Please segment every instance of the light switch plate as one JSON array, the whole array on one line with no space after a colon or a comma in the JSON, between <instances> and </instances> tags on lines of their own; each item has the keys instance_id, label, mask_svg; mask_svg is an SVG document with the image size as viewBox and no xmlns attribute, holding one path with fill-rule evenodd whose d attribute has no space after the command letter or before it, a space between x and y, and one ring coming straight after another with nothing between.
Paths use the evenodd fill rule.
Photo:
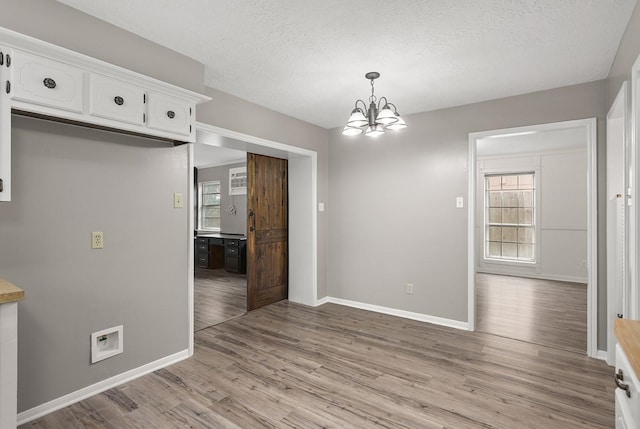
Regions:
<instances>
[{"instance_id":1,"label":"light switch plate","mask_svg":"<svg viewBox=\"0 0 640 429\"><path fill-rule=\"evenodd\" d=\"M456 200L456 208L463 208L464 206L463 197L457 197Z\"/></svg>"},{"instance_id":2,"label":"light switch plate","mask_svg":"<svg viewBox=\"0 0 640 429\"><path fill-rule=\"evenodd\" d=\"M318 209L320 212L324 212L325 211L325 207L324 203L319 203L318 205Z\"/></svg>"},{"instance_id":3,"label":"light switch plate","mask_svg":"<svg viewBox=\"0 0 640 429\"><path fill-rule=\"evenodd\" d=\"M173 194L174 198L174 208L183 208L184 204L183 199L183 194L181 193L175 193Z\"/></svg>"}]
</instances>

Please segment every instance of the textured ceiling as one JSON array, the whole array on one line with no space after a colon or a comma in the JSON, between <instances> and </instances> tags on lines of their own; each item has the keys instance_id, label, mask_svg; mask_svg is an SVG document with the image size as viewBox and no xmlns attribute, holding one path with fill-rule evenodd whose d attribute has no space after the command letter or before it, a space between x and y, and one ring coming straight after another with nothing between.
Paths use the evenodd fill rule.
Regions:
<instances>
[{"instance_id":1,"label":"textured ceiling","mask_svg":"<svg viewBox=\"0 0 640 429\"><path fill-rule=\"evenodd\" d=\"M328 128L344 125L356 99L369 97L370 86L363 74L377 70L382 75L376 82L376 94L396 104L403 115L558 87L606 78L636 0L405 0L401 1L359 0L302 1L298 0L57 0L198 60L206 65L206 85L294 117Z\"/></svg>"}]
</instances>

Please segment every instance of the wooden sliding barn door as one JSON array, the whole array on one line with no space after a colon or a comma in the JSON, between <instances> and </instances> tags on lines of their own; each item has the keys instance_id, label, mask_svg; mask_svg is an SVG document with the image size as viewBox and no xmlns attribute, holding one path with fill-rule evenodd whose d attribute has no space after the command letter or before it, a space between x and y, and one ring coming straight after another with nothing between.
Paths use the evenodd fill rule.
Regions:
<instances>
[{"instance_id":1,"label":"wooden sliding barn door","mask_svg":"<svg viewBox=\"0 0 640 429\"><path fill-rule=\"evenodd\" d=\"M288 202L287 189L288 185L287 160L248 153L247 171L248 175L248 209L247 278L247 307L248 311L288 298Z\"/></svg>"}]
</instances>

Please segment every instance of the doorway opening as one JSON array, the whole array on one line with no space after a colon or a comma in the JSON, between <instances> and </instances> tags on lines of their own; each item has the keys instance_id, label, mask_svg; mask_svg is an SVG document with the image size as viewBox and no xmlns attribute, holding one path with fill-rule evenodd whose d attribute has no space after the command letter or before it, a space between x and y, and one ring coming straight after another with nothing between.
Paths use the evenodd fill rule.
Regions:
<instances>
[{"instance_id":1,"label":"doorway opening","mask_svg":"<svg viewBox=\"0 0 640 429\"><path fill-rule=\"evenodd\" d=\"M469 216L468 321L471 329L584 353L597 357L597 213L596 162L596 119L579 120L475 133L470 134L469 183Z\"/></svg>"},{"instance_id":2,"label":"doorway opening","mask_svg":"<svg viewBox=\"0 0 640 429\"><path fill-rule=\"evenodd\" d=\"M247 227L246 152L217 146L195 143L193 147L193 166L194 178L193 187L194 201L193 205L194 239L194 330L198 331L242 315L246 312L247 289L246 248Z\"/></svg>"},{"instance_id":3,"label":"doorway opening","mask_svg":"<svg viewBox=\"0 0 640 429\"><path fill-rule=\"evenodd\" d=\"M315 151L285 144L201 123L196 123L196 141L201 144L231 149L276 158L286 159L288 164L288 239L289 259L287 276L288 280L288 300L305 305L314 306L318 304L317 293L317 280L318 276L317 255L317 155ZM189 241L188 250L190 263L188 269L189 333L189 353L193 355L194 345L194 263L195 251L194 244L195 212L194 208L195 192L190 188L188 207L190 211L188 233ZM189 150L190 183L194 183L194 145L190 145Z\"/></svg>"}]
</instances>

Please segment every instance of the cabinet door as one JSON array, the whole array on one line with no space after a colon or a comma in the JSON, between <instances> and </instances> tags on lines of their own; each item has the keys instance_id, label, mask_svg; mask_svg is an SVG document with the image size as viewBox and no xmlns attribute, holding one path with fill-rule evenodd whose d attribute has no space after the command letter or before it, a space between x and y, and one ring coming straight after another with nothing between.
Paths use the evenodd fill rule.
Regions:
<instances>
[{"instance_id":1,"label":"cabinet door","mask_svg":"<svg viewBox=\"0 0 640 429\"><path fill-rule=\"evenodd\" d=\"M141 88L121 81L96 74L90 74L90 107L89 112L91 115L137 125L142 125L144 121L144 107L145 91Z\"/></svg>"},{"instance_id":2,"label":"cabinet door","mask_svg":"<svg viewBox=\"0 0 640 429\"><path fill-rule=\"evenodd\" d=\"M11 93L13 99L39 105L61 109L73 112L82 113L83 109L83 79L84 73L81 69L41 57L15 50L12 59L11 67L12 75L12 84Z\"/></svg>"},{"instance_id":3,"label":"cabinet door","mask_svg":"<svg viewBox=\"0 0 640 429\"><path fill-rule=\"evenodd\" d=\"M11 201L11 117L10 94L7 93L7 83L10 79L8 56L12 56L12 51L0 45L0 201Z\"/></svg>"},{"instance_id":4,"label":"cabinet door","mask_svg":"<svg viewBox=\"0 0 640 429\"><path fill-rule=\"evenodd\" d=\"M192 114L196 107L191 103L160 94L156 93L149 93L148 100L148 121L147 126L153 129L189 136L192 131L193 118Z\"/></svg>"}]
</instances>

